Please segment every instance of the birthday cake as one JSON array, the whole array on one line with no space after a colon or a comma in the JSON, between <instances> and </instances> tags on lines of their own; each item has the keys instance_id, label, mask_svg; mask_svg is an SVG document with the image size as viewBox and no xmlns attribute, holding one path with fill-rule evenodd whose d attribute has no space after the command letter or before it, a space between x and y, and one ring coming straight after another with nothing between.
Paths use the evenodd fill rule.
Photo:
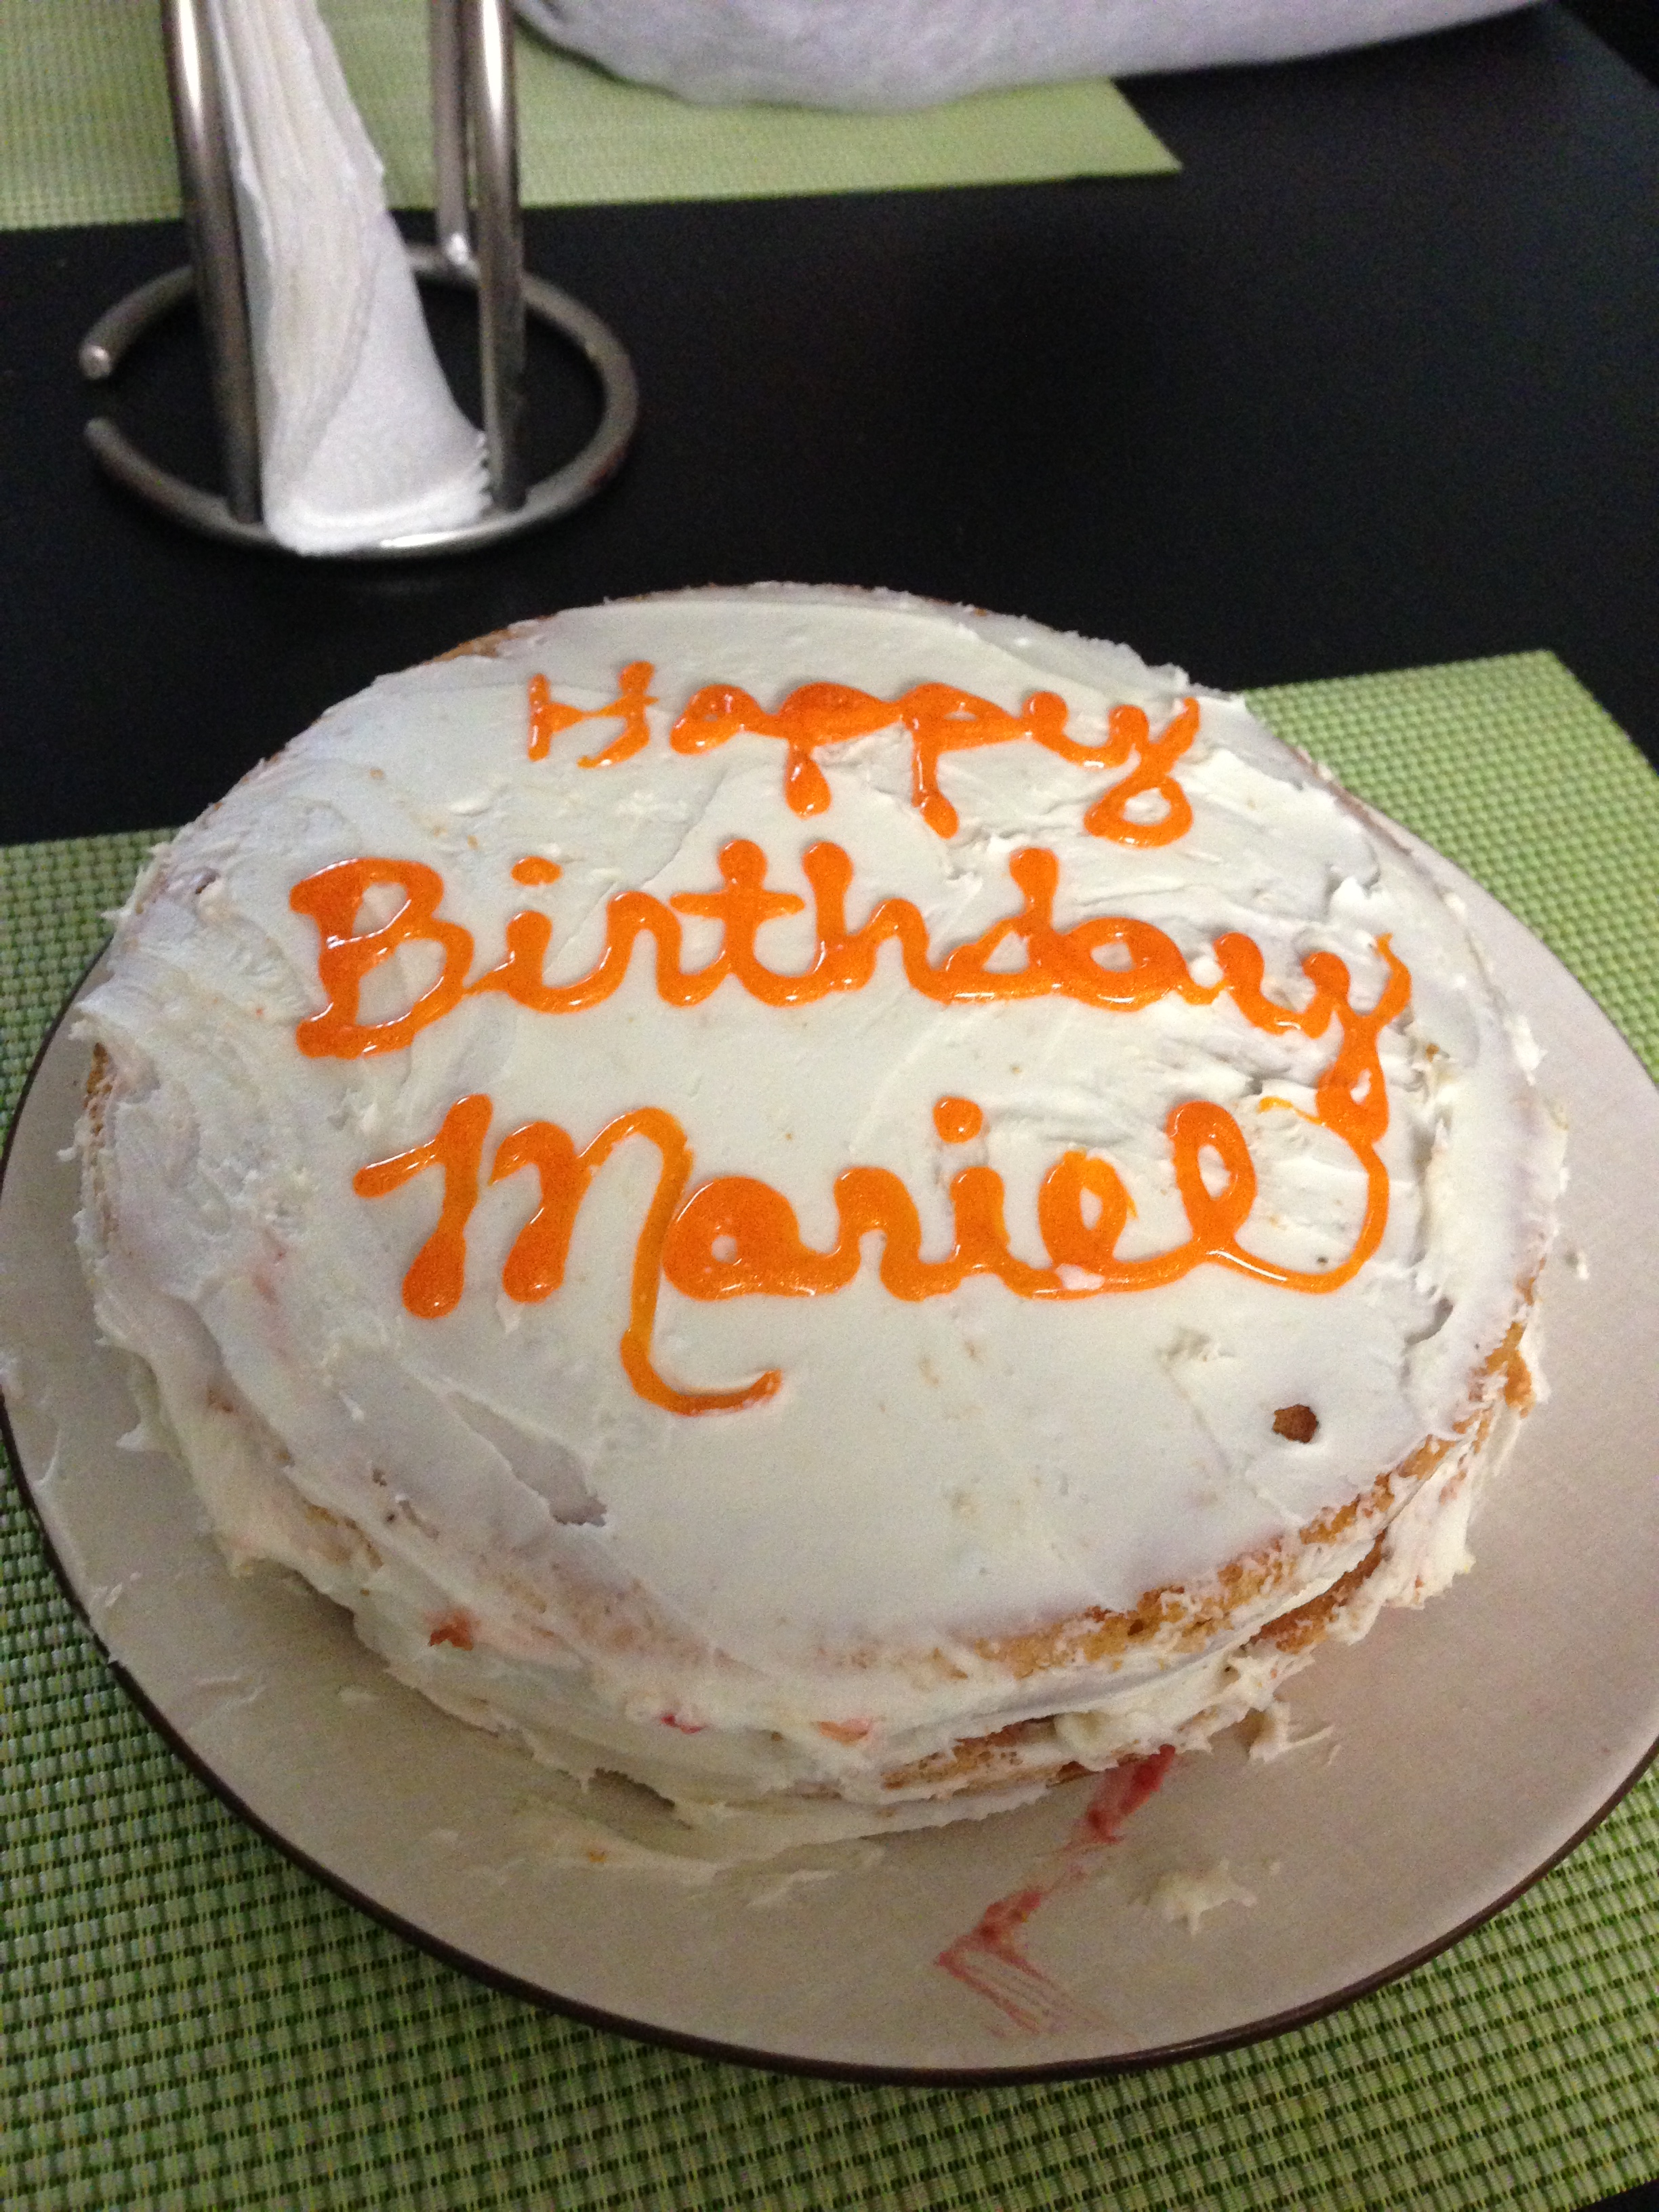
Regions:
<instances>
[{"instance_id":1,"label":"birthday cake","mask_svg":"<svg viewBox=\"0 0 1659 2212\"><path fill-rule=\"evenodd\" d=\"M118 923L109 973L81 1008L94 1062L82 1128L82 1246L104 1336L130 1355L152 1431L185 1462L231 1563L279 1562L339 1602L401 1680L571 1773L625 1776L702 1826L797 1838L921 1825L1020 1803L1060 1778L1204 1741L1270 1700L1322 1638L1361 1636L1385 1603L1418 1603L1465 1565L1468 1504L1533 1395L1528 1327L1559 1178L1559 1141L1531 1081L1532 1051L1450 902L1395 834L1230 699L1116 647L885 593L772 586L618 603L521 625L340 705L157 854Z\"/></svg>"}]
</instances>

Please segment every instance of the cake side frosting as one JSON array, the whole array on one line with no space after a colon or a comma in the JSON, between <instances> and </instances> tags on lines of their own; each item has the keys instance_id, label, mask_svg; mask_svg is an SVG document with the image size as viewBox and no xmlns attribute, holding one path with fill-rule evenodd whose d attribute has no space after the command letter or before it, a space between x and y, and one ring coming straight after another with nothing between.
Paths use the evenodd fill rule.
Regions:
<instances>
[{"instance_id":1,"label":"cake side frosting","mask_svg":"<svg viewBox=\"0 0 1659 2212\"><path fill-rule=\"evenodd\" d=\"M1417 1594L1396 1522L1414 1496L1460 1513L1523 1365L1513 1341L1547 1236L1554 1156L1521 1037L1455 914L1388 831L1229 701L1114 647L884 595L764 587L580 610L380 684L330 714L167 848L118 929L115 971L84 1009L105 1074L88 1128L85 1239L105 1332L139 1356L232 1553L285 1559L342 1601L402 1674L470 1717L513 1725L566 1765L621 1765L689 1806L817 1790L924 1807L975 1780L960 1746L999 1735L987 1787L1114 1757L1260 1702L1301 1650L1261 1632L1370 1564L1370 1593Z\"/></svg>"}]
</instances>

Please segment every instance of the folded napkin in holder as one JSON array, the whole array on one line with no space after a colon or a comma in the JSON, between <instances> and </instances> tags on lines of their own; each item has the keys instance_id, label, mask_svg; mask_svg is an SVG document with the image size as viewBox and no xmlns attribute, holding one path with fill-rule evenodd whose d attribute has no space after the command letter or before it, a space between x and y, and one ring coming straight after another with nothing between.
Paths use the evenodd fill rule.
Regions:
<instances>
[{"instance_id":1,"label":"folded napkin in holder","mask_svg":"<svg viewBox=\"0 0 1659 2212\"><path fill-rule=\"evenodd\" d=\"M257 385L264 520L275 539L299 553L333 552L404 534L463 525L481 516L488 502L483 436L456 406L437 362L404 250L384 198L381 167L355 106L314 0L209 0L230 143Z\"/></svg>"},{"instance_id":2,"label":"folded napkin in holder","mask_svg":"<svg viewBox=\"0 0 1659 2212\"><path fill-rule=\"evenodd\" d=\"M313 0L161 0L191 265L142 286L100 319L80 349L83 374L106 379L142 331L193 290L199 297L228 489L221 498L155 466L104 416L86 426L94 455L118 479L187 524L218 538L315 556L399 558L471 548L555 517L590 495L620 462L638 410L632 368L614 335L582 306L522 269L510 21L507 0L431 0L434 137L442 248L404 245L386 205L380 166ZM599 380L604 401L599 428L576 458L526 491L519 450L526 312L574 341ZM478 292L485 431L482 436L454 404L433 349L411 273Z\"/></svg>"}]
</instances>

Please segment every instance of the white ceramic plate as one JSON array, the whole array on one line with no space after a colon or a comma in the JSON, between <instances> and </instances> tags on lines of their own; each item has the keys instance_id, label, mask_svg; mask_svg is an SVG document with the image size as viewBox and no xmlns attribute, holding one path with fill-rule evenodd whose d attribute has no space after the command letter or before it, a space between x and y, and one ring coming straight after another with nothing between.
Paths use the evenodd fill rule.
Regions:
<instances>
[{"instance_id":1,"label":"white ceramic plate","mask_svg":"<svg viewBox=\"0 0 1659 2212\"><path fill-rule=\"evenodd\" d=\"M1484 892L1448 870L1507 989L1527 1010L1546 1054L1542 1082L1571 1125L1564 1233L1541 1297L1552 1390L1476 1522L1477 1571L1419 1614L1390 1613L1361 1646L1325 1651L1289 1692L1297 1730L1330 1735L1273 1764L1251 1763L1237 1739L1181 1762L1114 1846L1030 1920L1026 1950L1053 1997L1046 2028L1023 2028L935 1962L994 1899L1031 1880L1088 1802L1085 1784L1021 1813L866 1845L822 1847L690 1885L582 1858L574 1787L392 1683L334 1607L279 1573L228 1574L181 1473L163 1457L118 1448L134 1418L118 1363L97 1344L72 1242L76 1173L63 1158L85 1079L85 1054L60 1026L31 1081L0 1186L0 1341L12 1347L8 1407L17 1463L63 1578L122 1680L173 1744L228 1802L304 1864L418 1943L525 1996L641 2035L776 2065L890 2078L1018 2078L1148 2063L1266 2034L1395 1977L1490 1914L1570 1849L1639 1773L1659 1735L1652 1594L1659 1583L1659 1485L1654 1475L1659 1311L1650 1277L1659 1243L1659 1095L1605 1018L1548 953ZM1218 1906L1194 1934L1147 1903L1162 1878L1225 1863L1257 1902Z\"/></svg>"}]
</instances>

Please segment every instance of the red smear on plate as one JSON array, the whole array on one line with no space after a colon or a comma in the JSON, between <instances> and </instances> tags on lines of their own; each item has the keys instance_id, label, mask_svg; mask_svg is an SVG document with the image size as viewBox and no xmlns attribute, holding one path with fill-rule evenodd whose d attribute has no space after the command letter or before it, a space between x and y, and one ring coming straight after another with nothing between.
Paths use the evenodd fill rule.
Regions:
<instances>
[{"instance_id":1,"label":"red smear on plate","mask_svg":"<svg viewBox=\"0 0 1659 2212\"><path fill-rule=\"evenodd\" d=\"M1091 2010L1029 1960L1022 1947L1023 1930L1048 1899L1091 1878L1102 1849L1120 1840L1125 1822L1158 1788L1176 1756L1173 1745L1149 1755L1125 1760L1102 1775L1085 1809L1049 1862L1048 1871L988 1906L975 1927L938 1955L937 1965L993 2004L1017 2029L1028 2033L1054 2033L1068 2027L1098 2024Z\"/></svg>"}]
</instances>

